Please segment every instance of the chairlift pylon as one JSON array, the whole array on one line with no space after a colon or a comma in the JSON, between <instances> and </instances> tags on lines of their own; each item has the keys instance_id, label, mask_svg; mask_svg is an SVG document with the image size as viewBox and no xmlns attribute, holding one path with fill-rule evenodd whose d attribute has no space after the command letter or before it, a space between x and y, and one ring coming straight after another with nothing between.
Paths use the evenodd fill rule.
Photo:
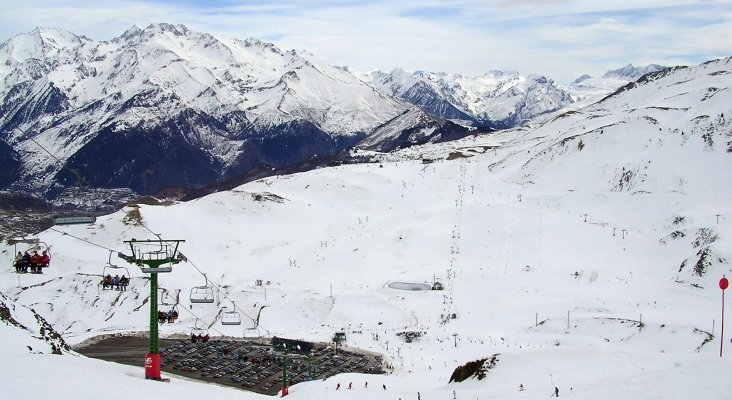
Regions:
<instances>
[{"instance_id":1,"label":"chairlift pylon","mask_svg":"<svg viewBox=\"0 0 732 400\"><path fill-rule=\"evenodd\" d=\"M205 281L205 286L195 286L191 288L190 295L190 303L213 303L215 300L215 294L212 286L208 284L208 282L206 274L203 274Z\"/></svg>"},{"instance_id":2,"label":"chairlift pylon","mask_svg":"<svg viewBox=\"0 0 732 400\"><path fill-rule=\"evenodd\" d=\"M158 234L158 240L139 240L133 239L129 241L125 241L130 247L133 255L129 256L119 252L117 256L128 262L139 266L144 273L163 273L172 272L172 265L178 263L184 259L177 251L179 243L184 242L184 240L162 240Z\"/></svg>"},{"instance_id":3,"label":"chairlift pylon","mask_svg":"<svg viewBox=\"0 0 732 400\"><path fill-rule=\"evenodd\" d=\"M221 325L241 325L241 318L240 314L236 311L236 307L234 302L232 300L232 307L233 305L232 311L226 311L222 312L221 317Z\"/></svg>"}]
</instances>

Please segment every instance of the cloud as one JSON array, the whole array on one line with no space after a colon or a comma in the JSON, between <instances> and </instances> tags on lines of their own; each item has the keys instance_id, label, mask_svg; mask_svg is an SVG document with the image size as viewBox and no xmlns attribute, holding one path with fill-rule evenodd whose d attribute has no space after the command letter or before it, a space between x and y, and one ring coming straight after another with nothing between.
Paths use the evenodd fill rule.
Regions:
<instances>
[{"instance_id":1,"label":"cloud","mask_svg":"<svg viewBox=\"0 0 732 400\"><path fill-rule=\"evenodd\" d=\"M131 25L145 26L152 22L182 23L193 29L219 35L242 38L253 37L269 41L284 49L305 49L327 62L336 65L346 65L361 71L399 67L406 69L452 72L474 75L493 69L516 70L523 74L536 73L544 74L560 82L568 82L581 73L599 75L610 69L630 63L642 65L649 62L679 64L698 63L708 59L732 54L732 5L727 1L654 0L644 1L617 0L601 2L573 0L524 0L386 1L287 1L177 0L94 2L86 0L30 1L7 4L0 18L0 41L38 26L56 26L98 40L106 40L119 35Z\"/></svg>"},{"instance_id":2,"label":"cloud","mask_svg":"<svg viewBox=\"0 0 732 400\"><path fill-rule=\"evenodd\" d=\"M432 7L422 7L406 9L402 11L399 15L410 18L418 18L432 20L438 20L461 18L462 11L460 8L443 6L434 6Z\"/></svg>"}]
</instances>

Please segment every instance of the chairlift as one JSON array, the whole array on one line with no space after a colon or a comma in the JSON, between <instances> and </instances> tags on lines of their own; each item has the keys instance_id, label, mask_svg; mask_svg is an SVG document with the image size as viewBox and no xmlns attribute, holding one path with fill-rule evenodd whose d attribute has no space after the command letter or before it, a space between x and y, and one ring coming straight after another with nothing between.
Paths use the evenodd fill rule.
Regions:
<instances>
[{"instance_id":1,"label":"chairlift","mask_svg":"<svg viewBox=\"0 0 732 400\"><path fill-rule=\"evenodd\" d=\"M221 325L241 325L241 318L240 314L236 310L235 302L231 301L233 306L232 311L228 311L222 312L221 317Z\"/></svg>"},{"instance_id":2,"label":"chairlift","mask_svg":"<svg viewBox=\"0 0 732 400\"><path fill-rule=\"evenodd\" d=\"M190 303L213 303L215 299L214 291L212 286L208 284L207 278L206 274L203 274L205 279L205 285L192 287L190 293Z\"/></svg>"},{"instance_id":3,"label":"chairlift","mask_svg":"<svg viewBox=\"0 0 732 400\"><path fill-rule=\"evenodd\" d=\"M158 317L159 323L165 322L172 323L179 318L180 314L179 315L178 303L172 305L169 310L165 311L159 309L158 313ZM170 306L170 304L161 304L165 306Z\"/></svg>"},{"instance_id":4,"label":"chairlift","mask_svg":"<svg viewBox=\"0 0 732 400\"><path fill-rule=\"evenodd\" d=\"M194 326L191 330L191 336L192 340L199 340L205 338L205 341L207 341L209 337L209 333L208 329L205 325L200 319L196 318L194 322Z\"/></svg>"},{"instance_id":5,"label":"chairlift","mask_svg":"<svg viewBox=\"0 0 732 400\"><path fill-rule=\"evenodd\" d=\"M16 272L21 273L25 273L29 268L36 273L42 273L42 267L50 267L50 261L51 255L50 248L47 244L36 237L28 238L22 237L20 238L11 238L7 240L7 243L14 246L14 253L16 257L13 261L12 265ZM22 260L17 260L17 254L23 256L26 252L29 254L39 253L48 255L49 259L48 263L42 264L39 268L31 264L23 264ZM22 251L17 250L20 247Z\"/></svg>"},{"instance_id":6,"label":"chairlift","mask_svg":"<svg viewBox=\"0 0 732 400\"><path fill-rule=\"evenodd\" d=\"M104 280L109 274L110 278L114 272L114 275L119 275L120 271L122 273L122 277L126 277L128 280L126 286L130 284L131 278L129 271L126 267L112 264L111 259L113 252L111 249L110 251L107 265L104 266L102 274L102 279L99 284L104 286Z\"/></svg>"},{"instance_id":7,"label":"chairlift","mask_svg":"<svg viewBox=\"0 0 732 400\"><path fill-rule=\"evenodd\" d=\"M244 338L251 338L249 339L261 338L262 336L261 332L260 332L259 328L254 327L252 328L245 328L242 334L243 339Z\"/></svg>"},{"instance_id":8,"label":"chairlift","mask_svg":"<svg viewBox=\"0 0 732 400\"><path fill-rule=\"evenodd\" d=\"M133 254L130 256L118 252L118 256L128 262L138 265L144 273L163 273L172 272L172 265L184 260L182 254L177 254L178 244L184 240L162 240L158 234L158 240L138 240L134 239L124 242L129 244Z\"/></svg>"},{"instance_id":9,"label":"chairlift","mask_svg":"<svg viewBox=\"0 0 732 400\"><path fill-rule=\"evenodd\" d=\"M96 216L90 215L74 215L70 216L66 215L62 216L63 215L52 216L54 225L62 225L85 224L93 224L96 220Z\"/></svg>"},{"instance_id":10,"label":"chairlift","mask_svg":"<svg viewBox=\"0 0 732 400\"><path fill-rule=\"evenodd\" d=\"M177 306L178 302L178 297L177 292L173 303L168 300L172 296L167 289L160 287L158 287L158 292L157 296L159 305L168 306Z\"/></svg>"},{"instance_id":11,"label":"chairlift","mask_svg":"<svg viewBox=\"0 0 732 400\"><path fill-rule=\"evenodd\" d=\"M65 212L60 215L54 215L52 218L54 225L95 224L96 220L96 216L90 213L89 210L90 206L88 196L84 196L82 193L82 182L83 180L78 170L74 168L66 168L75 175L77 186L76 194L71 197L77 201L76 208L75 206L76 211Z\"/></svg>"}]
</instances>

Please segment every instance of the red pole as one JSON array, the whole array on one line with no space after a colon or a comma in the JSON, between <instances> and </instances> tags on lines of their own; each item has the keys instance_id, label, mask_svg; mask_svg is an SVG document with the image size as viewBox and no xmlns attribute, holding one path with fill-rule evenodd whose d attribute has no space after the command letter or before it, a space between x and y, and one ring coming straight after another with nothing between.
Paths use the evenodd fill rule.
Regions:
<instances>
[{"instance_id":1,"label":"red pole","mask_svg":"<svg viewBox=\"0 0 732 400\"><path fill-rule=\"evenodd\" d=\"M722 309L721 324L720 345L720 356L721 358L723 353L724 335L724 296L725 292L726 291L722 290Z\"/></svg>"},{"instance_id":2,"label":"red pole","mask_svg":"<svg viewBox=\"0 0 732 400\"><path fill-rule=\"evenodd\" d=\"M719 280L719 286L722 291L722 310L721 323L720 346L720 356L721 358L723 353L724 335L724 298L725 290L729 286L729 282L723 273L723 277Z\"/></svg>"}]
</instances>

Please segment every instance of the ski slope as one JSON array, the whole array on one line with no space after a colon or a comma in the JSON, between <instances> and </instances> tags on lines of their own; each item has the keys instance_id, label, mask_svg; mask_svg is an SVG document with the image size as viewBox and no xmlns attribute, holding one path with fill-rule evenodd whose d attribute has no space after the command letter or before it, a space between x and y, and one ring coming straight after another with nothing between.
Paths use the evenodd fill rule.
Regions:
<instances>
[{"instance_id":1,"label":"ski slope","mask_svg":"<svg viewBox=\"0 0 732 400\"><path fill-rule=\"evenodd\" d=\"M658 244L673 211L683 210L697 224L718 226L698 196L674 196L674 210L657 207L657 195L640 202L635 196L593 193L536 193L493 177L479 157L426 164L412 160L331 168L250 183L235 190L172 206L140 206L144 226L166 238L185 239L180 250L221 290L214 305L189 304L190 288L204 284L203 276L188 262L176 265L173 273L160 276L161 285L173 294L180 289L181 322L161 325L162 335L189 334L197 318L210 325L212 335L245 336L253 333L326 341L339 329L348 332L348 345L385 354L394 369L392 375L338 377L292 388L294 398L321 398L339 382L367 380L377 389L381 381L391 389L373 394L351 392L337 396L356 398L407 398L418 390L424 398L445 398L452 391L471 398L519 398L524 395L551 394L554 385L578 398L630 397L629 385L640 394L654 393L665 398L686 398L708 389L709 396L726 387L713 377L730 364L718 357L719 338L701 346L719 312L719 290L715 287L717 276L708 276L702 289L676 281L680 246ZM98 283L109 252L75 238L125 252L122 241L152 236L145 228L124 224L124 211L100 218L95 226L55 228L40 235L53 248L53 265L43 276L17 275L3 270L3 293L45 315L72 345L101 333L146 331L148 308L142 305L150 290L142 273L130 265L131 287L127 292L99 291ZM455 366L500 352L498 365L485 380L459 384L446 383ZM257 330L220 325L216 315L231 307L230 299L241 309L246 327L262 308ZM436 278L447 286L445 291L409 291L388 288L390 282L431 282ZM102 375L140 382L146 388L141 369L112 366ZM84 367L97 361L81 361L73 357L53 357L60 369ZM427 332L421 340L407 345L394 334L407 329ZM14 355L22 365L44 356ZM715 213L729 213L729 205L718 203ZM633 223L639 215L645 215L644 230ZM445 324L441 315L457 314ZM520 383L529 392L514 393ZM273 200L256 201L253 193ZM726 222L718 227L730 236ZM20 398L30 393L18 387Z\"/></svg>"}]
</instances>

